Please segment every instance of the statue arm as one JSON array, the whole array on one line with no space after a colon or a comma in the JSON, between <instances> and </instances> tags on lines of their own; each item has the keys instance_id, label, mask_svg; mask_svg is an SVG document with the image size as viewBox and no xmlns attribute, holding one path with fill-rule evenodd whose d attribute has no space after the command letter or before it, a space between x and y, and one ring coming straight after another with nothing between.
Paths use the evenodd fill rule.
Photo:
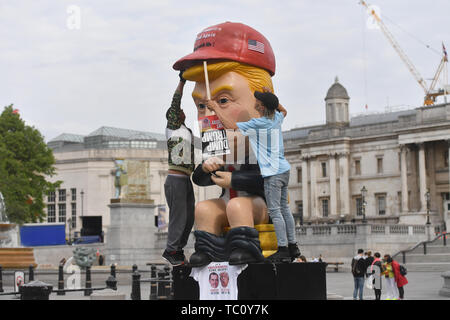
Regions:
<instances>
[{"instance_id":1,"label":"statue arm","mask_svg":"<svg viewBox=\"0 0 450 320\"><path fill-rule=\"evenodd\" d=\"M200 163L194 171L192 177L193 182L198 185L201 186L208 186L215 185L215 184L211 179L211 173L207 173L202 169L202 165Z\"/></svg>"}]
</instances>

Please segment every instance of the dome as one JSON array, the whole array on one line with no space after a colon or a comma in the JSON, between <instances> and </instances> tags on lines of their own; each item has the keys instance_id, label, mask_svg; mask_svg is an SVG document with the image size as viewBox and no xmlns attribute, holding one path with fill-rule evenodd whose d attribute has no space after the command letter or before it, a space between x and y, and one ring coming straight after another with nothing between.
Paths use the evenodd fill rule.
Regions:
<instances>
[{"instance_id":1,"label":"dome","mask_svg":"<svg viewBox=\"0 0 450 320\"><path fill-rule=\"evenodd\" d=\"M337 76L335 79L335 83L330 87L327 93L325 100L332 99L350 99L350 97L349 97L346 89L339 83L338 78Z\"/></svg>"}]
</instances>

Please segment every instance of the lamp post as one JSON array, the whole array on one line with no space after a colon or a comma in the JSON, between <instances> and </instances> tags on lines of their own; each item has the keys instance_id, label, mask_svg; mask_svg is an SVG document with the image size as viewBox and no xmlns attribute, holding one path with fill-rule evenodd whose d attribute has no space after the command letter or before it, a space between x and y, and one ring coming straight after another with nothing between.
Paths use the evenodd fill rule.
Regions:
<instances>
[{"instance_id":1,"label":"lamp post","mask_svg":"<svg viewBox=\"0 0 450 320\"><path fill-rule=\"evenodd\" d=\"M430 214L430 193L428 189L427 192L425 194L427 206L427 220L426 224L428 225L432 224L430 222L429 212Z\"/></svg>"},{"instance_id":2,"label":"lamp post","mask_svg":"<svg viewBox=\"0 0 450 320\"><path fill-rule=\"evenodd\" d=\"M84 209L84 192L82 188L80 193L81 197L81 222L80 235L83 236L83 225Z\"/></svg>"},{"instance_id":3,"label":"lamp post","mask_svg":"<svg viewBox=\"0 0 450 320\"><path fill-rule=\"evenodd\" d=\"M362 202L362 208L363 218L362 223L367 223L365 212L366 204L365 198L367 193L367 190L364 185L361 190Z\"/></svg>"}]
</instances>

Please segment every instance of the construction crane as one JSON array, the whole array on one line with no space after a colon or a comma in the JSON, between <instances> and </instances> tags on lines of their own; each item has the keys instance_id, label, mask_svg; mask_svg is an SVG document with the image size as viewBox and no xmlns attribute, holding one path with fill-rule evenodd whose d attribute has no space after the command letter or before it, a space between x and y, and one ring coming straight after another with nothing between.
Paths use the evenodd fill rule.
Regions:
<instances>
[{"instance_id":1,"label":"construction crane","mask_svg":"<svg viewBox=\"0 0 450 320\"><path fill-rule=\"evenodd\" d=\"M368 12L374 19L390 43L396 51L416 80L423 89L425 93L424 104L428 106L433 105L436 100L436 96L445 95L448 93L448 85L443 89L436 90L434 89L441 73L444 69L448 60L446 51L443 44L443 55L442 59L430 86L428 88L425 81L409 58L400 46L392 34L381 19L379 15L363 0L359 3L366 8Z\"/></svg>"}]
</instances>

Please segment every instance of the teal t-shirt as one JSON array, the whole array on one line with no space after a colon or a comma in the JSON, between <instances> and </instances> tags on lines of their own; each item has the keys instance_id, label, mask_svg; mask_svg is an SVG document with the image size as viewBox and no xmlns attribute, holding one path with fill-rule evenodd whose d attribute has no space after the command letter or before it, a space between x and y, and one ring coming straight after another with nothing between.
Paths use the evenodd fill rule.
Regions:
<instances>
[{"instance_id":1,"label":"teal t-shirt","mask_svg":"<svg viewBox=\"0 0 450 320\"><path fill-rule=\"evenodd\" d=\"M274 119L270 119L266 117L254 118L246 122L238 122L237 125L242 134L249 137L250 144L258 162L262 176L267 177L283 173L290 170L290 165L284 156L284 149L282 132L281 127L284 117L282 113L275 111Z\"/></svg>"}]
</instances>

